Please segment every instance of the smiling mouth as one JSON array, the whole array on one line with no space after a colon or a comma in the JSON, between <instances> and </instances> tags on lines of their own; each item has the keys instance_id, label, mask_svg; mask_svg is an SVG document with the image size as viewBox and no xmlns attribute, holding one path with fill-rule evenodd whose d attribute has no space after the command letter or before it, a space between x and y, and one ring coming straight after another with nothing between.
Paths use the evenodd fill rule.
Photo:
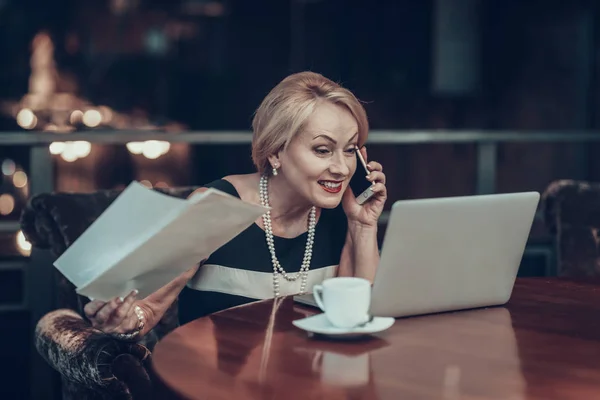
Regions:
<instances>
[{"instance_id":1,"label":"smiling mouth","mask_svg":"<svg viewBox=\"0 0 600 400\"><path fill-rule=\"evenodd\" d=\"M330 193L338 193L341 191L342 187L342 181L318 181L318 182L324 190Z\"/></svg>"}]
</instances>

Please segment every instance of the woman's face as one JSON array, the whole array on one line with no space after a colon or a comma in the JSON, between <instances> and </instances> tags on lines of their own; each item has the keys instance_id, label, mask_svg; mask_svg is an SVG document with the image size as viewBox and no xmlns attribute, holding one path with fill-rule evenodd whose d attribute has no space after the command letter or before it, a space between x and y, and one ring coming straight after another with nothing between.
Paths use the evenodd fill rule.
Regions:
<instances>
[{"instance_id":1,"label":"woman's face","mask_svg":"<svg viewBox=\"0 0 600 400\"><path fill-rule=\"evenodd\" d=\"M351 113L343 107L324 101L318 105L309 120L305 129L297 134L286 149L279 154L280 174L296 192L310 203L320 208L336 208L340 203L343 195L356 168L356 159L355 150L358 140L358 125Z\"/></svg>"}]
</instances>

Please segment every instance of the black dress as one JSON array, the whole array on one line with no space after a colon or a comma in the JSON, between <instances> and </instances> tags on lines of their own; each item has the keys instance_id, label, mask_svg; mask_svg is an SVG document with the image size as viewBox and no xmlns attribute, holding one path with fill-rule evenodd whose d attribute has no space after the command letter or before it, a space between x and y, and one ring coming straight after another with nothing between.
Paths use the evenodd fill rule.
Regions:
<instances>
[{"instance_id":1,"label":"black dress","mask_svg":"<svg viewBox=\"0 0 600 400\"><path fill-rule=\"evenodd\" d=\"M273 267L264 232L257 224L251 226L213 253L188 283L179 296L179 318L181 324L224 309L255 301L273 297ZM334 209L323 209L315 229L312 257L307 280L307 291L311 291L312 286L336 275L347 232L347 220L341 205ZM274 237L275 252L282 267L288 272L298 272L303 260L307 237L307 232L293 238ZM280 276L279 281L281 295L297 294L300 289L300 279L290 283ZM239 197L235 187L228 181L221 179L205 185Z\"/></svg>"}]
</instances>

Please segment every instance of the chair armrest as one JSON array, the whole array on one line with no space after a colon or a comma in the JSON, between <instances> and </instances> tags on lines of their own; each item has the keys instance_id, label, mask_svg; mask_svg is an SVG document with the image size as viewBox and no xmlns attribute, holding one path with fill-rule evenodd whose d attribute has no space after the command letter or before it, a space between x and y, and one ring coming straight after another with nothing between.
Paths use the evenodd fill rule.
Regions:
<instances>
[{"instance_id":1,"label":"chair armrest","mask_svg":"<svg viewBox=\"0 0 600 400\"><path fill-rule=\"evenodd\" d=\"M120 341L95 329L81 316L71 309L58 309L47 314L37 323L35 335L35 345L37 350L46 361L66 379L89 389L112 394L119 398L128 393L136 392L140 394L151 393L151 385L149 373L151 352L144 346L138 343Z\"/></svg>"},{"instance_id":2,"label":"chair armrest","mask_svg":"<svg viewBox=\"0 0 600 400\"><path fill-rule=\"evenodd\" d=\"M568 180L560 180L551 183L544 192L542 198L542 210L546 228L554 237L556 245L557 263L557 275L562 276L581 277L600 276L600 184L582 181Z\"/></svg>"},{"instance_id":3,"label":"chair armrest","mask_svg":"<svg viewBox=\"0 0 600 400\"><path fill-rule=\"evenodd\" d=\"M556 234L558 229L565 226L574 227L587 227L600 228L600 184L581 181L567 180L558 180L550 184L544 192L542 196L542 210L546 227L550 233Z\"/></svg>"}]
</instances>

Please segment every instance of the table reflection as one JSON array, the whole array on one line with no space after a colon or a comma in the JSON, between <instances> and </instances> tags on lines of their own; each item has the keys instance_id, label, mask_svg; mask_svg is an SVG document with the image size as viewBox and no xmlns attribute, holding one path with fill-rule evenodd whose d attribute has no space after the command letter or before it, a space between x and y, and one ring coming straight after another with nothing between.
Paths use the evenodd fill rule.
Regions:
<instances>
[{"instance_id":1,"label":"table reflection","mask_svg":"<svg viewBox=\"0 0 600 400\"><path fill-rule=\"evenodd\" d=\"M417 395L428 398L445 399L474 398L479 397L518 400L526 397L526 382L523 376L517 343L509 309L498 307L419 317L407 318L397 320L394 330L394 346L387 349L372 352L372 368L376 373L376 382L385 381L385 390L381 394L381 398L393 398L400 393Z\"/></svg>"}]
</instances>

